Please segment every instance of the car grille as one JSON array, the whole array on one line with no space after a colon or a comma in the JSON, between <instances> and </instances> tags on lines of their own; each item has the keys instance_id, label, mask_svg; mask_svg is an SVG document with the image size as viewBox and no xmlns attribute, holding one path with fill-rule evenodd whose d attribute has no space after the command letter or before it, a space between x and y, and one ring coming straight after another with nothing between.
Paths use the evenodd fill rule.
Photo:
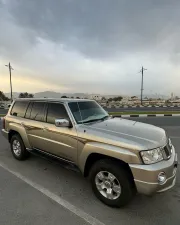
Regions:
<instances>
[{"instance_id":1,"label":"car grille","mask_svg":"<svg viewBox=\"0 0 180 225\"><path fill-rule=\"evenodd\" d=\"M172 151L172 147L169 142L169 139L168 142L166 146L165 146L163 150L164 152L164 156L167 160L168 159L171 157Z\"/></svg>"}]
</instances>

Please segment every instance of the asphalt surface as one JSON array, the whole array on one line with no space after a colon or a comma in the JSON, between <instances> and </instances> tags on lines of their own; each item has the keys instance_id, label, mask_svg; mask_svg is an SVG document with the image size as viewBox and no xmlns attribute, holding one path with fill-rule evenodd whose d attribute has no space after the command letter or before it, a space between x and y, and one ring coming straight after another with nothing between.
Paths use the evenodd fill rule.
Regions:
<instances>
[{"instance_id":1,"label":"asphalt surface","mask_svg":"<svg viewBox=\"0 0 180 225\"><path fill-rule=\"evenodd\" d=\"M8 110L6 109L0 109L0 115L2 115L6 114Z\"/></svg>"},{"instance_id":2,"label":"asphalt surface","mask_svg":"<svg viewBox=\"0 0 180 225\"><path fill-rule=\"evenodd\" d=\"M16 224L20 225L29 224L47 225L66 224L80 225L83 224L92 224L92 218L97 219L96 224L101 224L112 225L148 225L153 224L164 225L168 224L179 225L180 217L179 211L180 203L180 174L177 172L177 181L175 187L169 191L149 197L141 195L137 195L131 203L127 207L120 209L110 208L100 202L93 194L88 180L83 178L79 173L66 169L59 164L51 162L39 157L31 156L28 160L21 162L14 159L11 154L8 143L0 134L0 224ZM165 128L172 140L177 152L180 154L179 146L180 144L180 117L163 118L132 118L135 120L157 125ZM86 223L82 212L78 216L70 211L80 210L90 215L91 223ZM61 199L60 203L50 197L54 195ZM62 201L66 202L65 207L62 207ZM48 190L50 194L48 196L44 190ZM74 208L68 207L67 203L71 204Z\"/></svg>"}]
</instances>

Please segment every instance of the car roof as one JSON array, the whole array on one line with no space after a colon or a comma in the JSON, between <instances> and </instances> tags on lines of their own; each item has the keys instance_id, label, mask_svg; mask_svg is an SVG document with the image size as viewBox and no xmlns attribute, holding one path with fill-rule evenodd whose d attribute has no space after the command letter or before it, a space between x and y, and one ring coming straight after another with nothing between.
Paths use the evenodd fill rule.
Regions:
<instances>
[{"instance_id":1,"label":"car roof","mask_svg":"<svg viewBox=\"0 0 180 225\"><path fill-rule=\"evenodd\" d=\"M85 99L81 99L65 98L18 98L14 101L39 101L54 102L82 102L93 101L95 100Z\"/></svg>"}]
</instances>

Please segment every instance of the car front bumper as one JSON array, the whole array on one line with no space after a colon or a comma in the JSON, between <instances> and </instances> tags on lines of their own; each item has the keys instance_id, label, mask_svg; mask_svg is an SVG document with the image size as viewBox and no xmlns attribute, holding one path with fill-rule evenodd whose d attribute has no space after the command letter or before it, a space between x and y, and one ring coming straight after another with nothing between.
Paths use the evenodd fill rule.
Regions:
<instances>
[{"instance_id":1,"label":"car front bumper","mask_svg":"<svg viewBox=\"0 0 180 225\"><path fill-rule=\"evenodd\" d=\"M150 195L156 192L162 192L167 190L171 188L175 185L176 179L176 175L178 162L177 155L175 152L174 146L172 149L172 154L170 159L165 161L165 160L155 164L147 165L140 165L130 164L130 166L134 179L135 184L138 192L143 194ZM167 178L165 182L161 184L158 181L158 175L162 172L164 172Z\"/></svg>"}]
</instances>

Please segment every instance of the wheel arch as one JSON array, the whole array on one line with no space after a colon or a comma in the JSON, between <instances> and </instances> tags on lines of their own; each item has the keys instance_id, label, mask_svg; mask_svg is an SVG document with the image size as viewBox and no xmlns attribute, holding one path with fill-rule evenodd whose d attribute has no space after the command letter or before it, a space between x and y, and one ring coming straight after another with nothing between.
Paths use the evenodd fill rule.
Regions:
<instances>
[{"instance_id":1,"label":"wheel arch","mask_svg":"<svg viewBox=\"0 0 180 225\"><path fill-rule=\"evenodd\" d=\"M118 164L119 164L119 166L124 168L128 173L133 182L134 182L134 178L130 167L128 163L127 163L122 160L109 156L97 153L91 153L88 157L85 164L84 173L84 177L88 177L91 169L94 164L98 161L104 159L109 159L113 161Z\"/></svg>"},{"instance_id":2,"label":"wheel arch","mask_svg":"<svg viewBox=\"0 0 180 225\"><path fill-rule=\"evenodd\" d=\"M10 126L8 137L8 139L9 143L13 135L18 134L21 138L26 148L31 148L28 138L26 131L24 128L25 127L23 127L18 124L16 125L14 124Z\"/></svg>"}]
</instances>

